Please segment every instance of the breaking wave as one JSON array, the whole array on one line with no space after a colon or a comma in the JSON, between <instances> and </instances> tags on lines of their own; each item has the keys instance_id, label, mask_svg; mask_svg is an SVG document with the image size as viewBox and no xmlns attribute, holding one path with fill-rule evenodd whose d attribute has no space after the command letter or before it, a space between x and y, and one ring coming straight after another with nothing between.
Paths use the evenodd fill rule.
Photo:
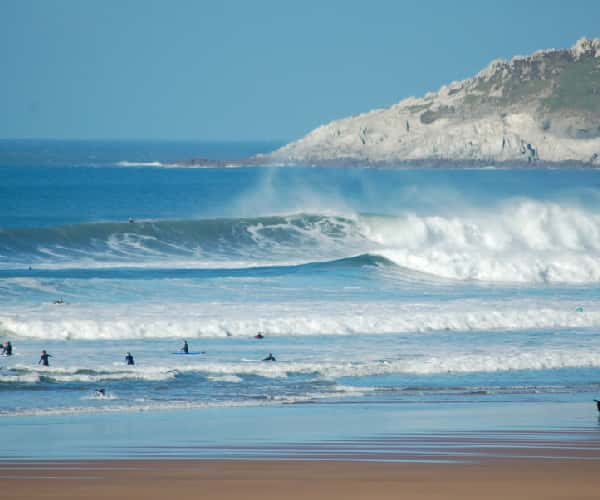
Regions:
<instances>
[{"instance_id":1,"label":"breaking wave","mask_svg":"<svg viewBox=\"0 0 600 500\"><path fill-rule=\"evenodd\" d=\"M120 381L141 381L156 382L173 380L184 374L201 374L210 382L240 383L245 377L256 376L271 379L284 379L297 375L313 375L329 381L346 377L360 377L390 375L433 375L453 373L486 373L531 370L552 370L570 368L600 368L600 354L581 349L565 350L561 352L544 348L518 352L509 351L492 354L467 354L447 353L437 356L433 355L395 359L304 362L280 360L276 363L263 363L259 361L233 362L204 361L183 366L155 365L151 367L137 367L130 369L116 366L113 370L72 367L68 368L42 368L20 365L0 371L0 384L80 383L91 384ZM346 389L338 384L327 389L337 393L376 390L371 387Z\"/></svg>"},{"instance_id":2,"label":"breaking wave","mask_svg":"<svg viewBox=\"0 0 600 500\"><path fill-rule=\"evenodd\" d=\"M600 214L586 209L525 200L508 203L495 211L436 215L405 213L392 216L364 215L345 216L308 214L247 218L153 221L130 223L103 222L34 229L13 229L0 231L0 265L7 269L32 265L45 268L90 267L240 268L279 265L304 265L324 262L334 266L377 266L393 264L407 270L451 280L526 283L595 283L600 281Z\"/></svg>"},{"instance_id":3,"label":"breaking wave","mask_svg":"<svg viewBox=\"0 0 600 500\"><path fill-rule=\"evenodd\" d=\"M29 311L13 313L9 311L0 314L0 334L9 338L35 338L51 340L100 340L232 337L251 338L259 330L270 336L287 336L385 334L396 333L415 334L450 331L461 332L477 332L577 328L600 328L600 312L594 302L581 311L577 302L561 300L545 300L543 307L534 300L486 301L449 301L443 305L390 302L356 303L347 301L333 302L282 304L264 303L235 304L198 303L191 307L185 304L146 305L142 308L114 305L85 307L71 306L58 310L52 305Z\"/></svg>"}]
</instances>

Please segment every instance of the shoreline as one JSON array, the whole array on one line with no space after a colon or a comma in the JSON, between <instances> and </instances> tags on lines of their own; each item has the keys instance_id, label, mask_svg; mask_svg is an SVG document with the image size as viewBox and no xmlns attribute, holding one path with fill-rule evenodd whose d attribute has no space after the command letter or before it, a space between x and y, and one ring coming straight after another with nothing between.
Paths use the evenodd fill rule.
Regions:
<instances>
[{"instance_id":1,"label":"shoreline","mask_svg":"<svg viewBox=\"0 0 600 500\"><path fill-rule=\"evenodd\" d=\"M600 488L600 427L597 415L586 405L544 404L531 406L516 403L483 407L476 405L446 405L441 413L431 404L419 411L387 412L387 405L364 412L361 404L350 413L336 414L334 405L324 412L316 406L275 408L265 411L251 409L209 412L161 413L114 417L14 418L5 421L4 431L9 439L17 431L17 453L0 453L0 479L4 496L12 500L55 499L117 500L189 499L313 499L322 500L387 499L430 500L507 499L595 499ZM34 441L49 440L49 449L36 451L22 445L25 437ZM76 454L66 452L75 444Z\"/></svg>"},{"instance_id":2,"label":"shoreline","mask_svg":"<svg viewBox=\"0 0 600 500\"><path fill-rule=\"evenodd\" d=\"M406 404L399 402L380 404L363 401L351 404L313 404L209 408L172 411L158 411L2 418L3 438L0 461L49 460L177 459L227 460L242 459L264 460L271 459L390 461L405 462L470 461L479 457L505 459L547 457L558 460L576 456L595 459L600 456L600 424L596 407L586 402L550 402L429 403Z\"/></svg>"},{"instance_id":3,"label":"shoreline","mask_svg":"<svg viewBox=\"0 0 600 500\"><path fill-rule=\"evenodd\" d=\"M484 170L488 169L551 170L557 169L580 170L594 170L600 168L600 164L576 160L549 161L541 160L530 161L522 160L466 159L423 158L419 159L373 160L350 158L290 160L271 158L267 154L245 158L228 160L204 158L204 157L164 162L160 165L144 165L148 166L157 166L165 168L245 168L253 167L306 168L352 168L375 169L415 169Z\"/></svg>"}]
</instances>

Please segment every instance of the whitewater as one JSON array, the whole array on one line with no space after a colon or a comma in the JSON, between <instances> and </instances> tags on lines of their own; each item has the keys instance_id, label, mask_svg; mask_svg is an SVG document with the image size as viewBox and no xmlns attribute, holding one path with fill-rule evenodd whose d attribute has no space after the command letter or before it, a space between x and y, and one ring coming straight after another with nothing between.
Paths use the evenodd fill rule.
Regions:
<instances>
[{"instance_id":1,"label":"whitewater","mask_svg":"<svg viewBox=\"0 0 600 500\"><path fill-rule=\"evenodd\" d=\"M187 155L191 145L140 144L94 144L93 160L80 144L47 144L24 151L25 145L4 141L0 156L0 340L13 342L14 356L0 358L0 416L42 415L314 404L322 402L533 401L588 400L600 390L600 174L592 170L455 170L265 167L226 169L158 168ZM264 145L211 145L216 157L230 158L261 150ZM198 356L175 356L185 338ZM42 348L52 355L49 368L37 364ZM135 355L135 366L123 363L126 351ZM261 361L269 353L276 355L277 362Z\"/></svg>"}]
</instances>

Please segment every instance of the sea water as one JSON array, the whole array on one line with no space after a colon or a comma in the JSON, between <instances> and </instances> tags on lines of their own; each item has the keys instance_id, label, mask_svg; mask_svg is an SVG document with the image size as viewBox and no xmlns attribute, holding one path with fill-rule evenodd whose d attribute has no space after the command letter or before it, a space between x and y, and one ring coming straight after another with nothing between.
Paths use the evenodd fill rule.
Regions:
<instances>
[{"instance_id":1,"label":"sea water","mask_svg":"<svg viewBox=\"0 0 600 500\"><path fill-rule=\"evenodd\" d=\"M13 342L13 356L0 358L0 416L25 418L36 415L127 414L149 409L176 412L192 408L209 412L225 407L246 408L386 402L423 404L445 402L467 404L587 402L600 395L600 171L571 169L409 169L262 167L220 168L177 168L169 162L190 157L238 158L274 148L272 144L200 143L1 141L0 150L0 340ZM196 355L176 355L185 338ZM43 348L51 354L49 368L37 364ZM136 358L134 367L123 362L128 351ZM271 352L276 362L261 361Z\"/></svg>"}]
</instances>

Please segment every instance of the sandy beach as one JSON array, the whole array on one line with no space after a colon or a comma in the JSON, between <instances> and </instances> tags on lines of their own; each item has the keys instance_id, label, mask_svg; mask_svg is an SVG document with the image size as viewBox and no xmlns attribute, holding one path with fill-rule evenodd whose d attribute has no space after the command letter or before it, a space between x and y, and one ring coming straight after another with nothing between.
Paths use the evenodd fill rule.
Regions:
<instances>
[{"instance_id":1,"label":"sandy beach","mask_svg":"<svg viewBox=\"0 0 600 500\"><path fill-rule=\"evenodd\" d=\"M541 499L555 498L582 499L598 498L600 483L597 460L573 457L565 460L530 459L488 460L473 464L456 463L444 464L297 461L249 461L147 460L3 463L0 468L2 498L11 499L57 498L64 499L161 499L165 498L190 499L194 498L235 499L359 499L375 498L382 499L502 499L506 498Z\"/></svg>"}]
</instances>

